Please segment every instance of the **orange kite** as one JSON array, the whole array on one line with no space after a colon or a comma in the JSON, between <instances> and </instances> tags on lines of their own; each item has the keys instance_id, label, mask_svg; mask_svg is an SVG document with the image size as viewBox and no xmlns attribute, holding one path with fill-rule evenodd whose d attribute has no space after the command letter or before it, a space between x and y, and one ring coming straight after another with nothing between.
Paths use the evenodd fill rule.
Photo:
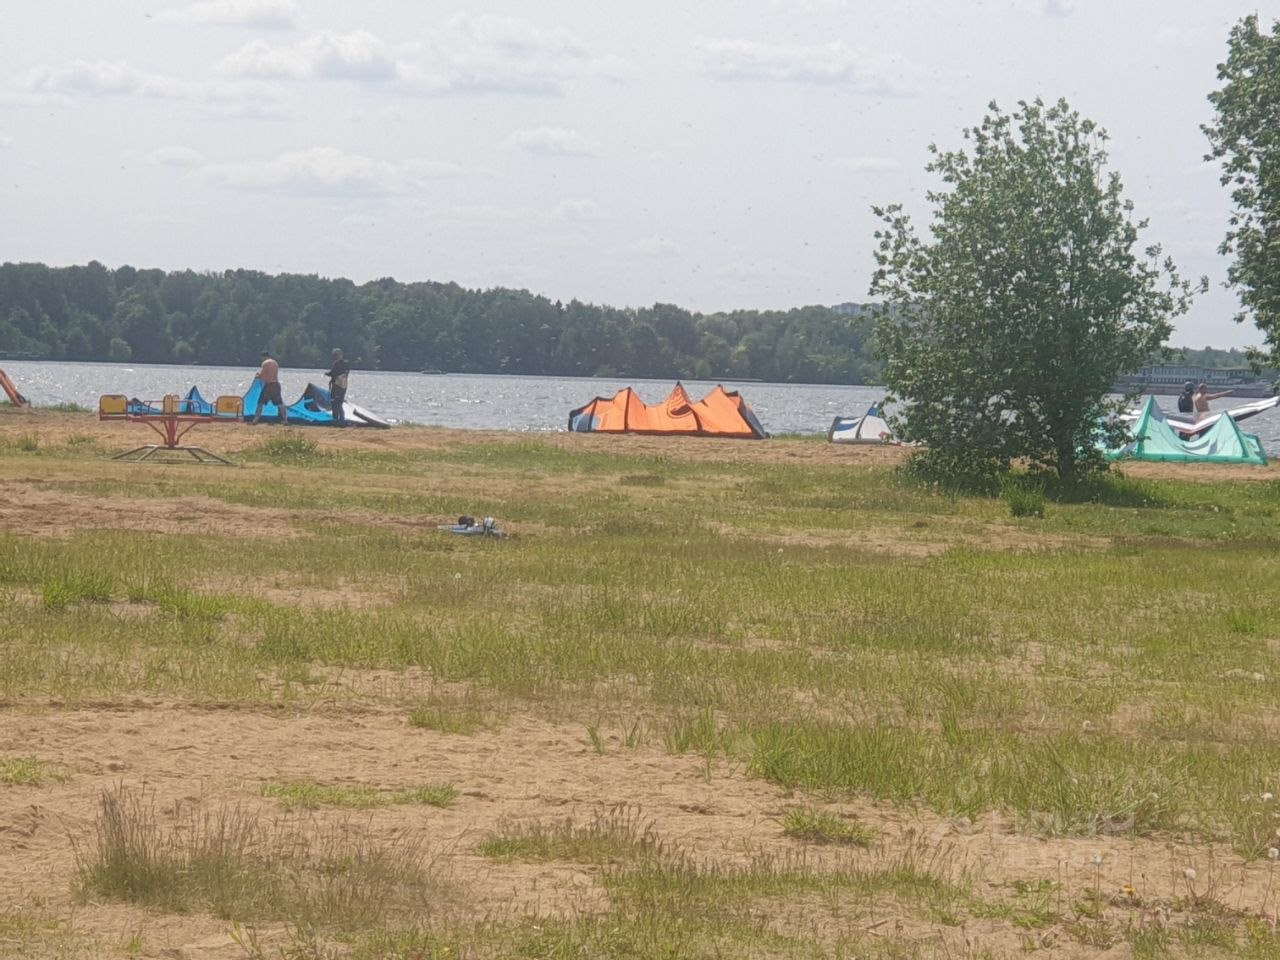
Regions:
<instances>
[{"instance_id":1,"label":"orange kite","mask_svg":"<svg viewBox=\"0 0 1280 960\"><path fill-rule=\"evenodd\" d=\"M631 387L624 388L612 397L598 397L570 413L568 430L576 432L635 433L761 439L768 436L749 406L736 391L731 393L718 384L702 401L693 402L681 384L677 383L665 401L652 405L645 404Z\"/></svg>"}]
</instances>

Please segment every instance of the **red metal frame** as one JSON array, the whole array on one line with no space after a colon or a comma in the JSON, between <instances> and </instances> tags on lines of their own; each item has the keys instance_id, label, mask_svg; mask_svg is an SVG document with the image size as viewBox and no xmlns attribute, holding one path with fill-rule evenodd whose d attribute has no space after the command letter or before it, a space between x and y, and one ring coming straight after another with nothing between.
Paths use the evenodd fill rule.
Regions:
<instances>
[{"instance_id":1,"label":"red metal frame","mask_svg":"<svg viewBox=\"0 0 1280 960\"><path fill-rule=\"evenodd\" d=\"M125 419L135 422L145 423L161 436L167 449L178 449L180 440L198 424L230 419L213 415L189 414L161 414L126 414ZM186 426L180 427L184 422Z\"/></svg>"},{"instance_id":2,"label":"red metal frame","mask_svg":"<svg viewBox=\"0 0 1280 960\"><path fill-rule=\"evenodd\" d=\"M143 461L159 450L172 450L186 452L199 462L215 461L229 465L229 460L200 447L183 445L180 441L196 426L203 423L237 423L241 418L237 415L212 413L206 414L186 412L131 412L126 409L123 413L99 413L99 420L122 420L145 424L156 432L163 441L163 446L157 444L145 445L118 455L114 459L128 459L137 453L142 455L136 458ZM164 407L164 401L143 401L147 407Z\"/></svg>"}]
</instances>

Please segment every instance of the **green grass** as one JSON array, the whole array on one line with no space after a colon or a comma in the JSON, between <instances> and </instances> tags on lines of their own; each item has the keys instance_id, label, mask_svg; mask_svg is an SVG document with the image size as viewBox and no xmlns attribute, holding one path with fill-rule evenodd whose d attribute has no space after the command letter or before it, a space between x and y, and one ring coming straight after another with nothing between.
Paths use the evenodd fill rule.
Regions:
<instances>
[{"instance_id":1,"label":"green grass","mask_svg":"<svg viewBox=\"0 0 1280 960\"><path fill-rule=\"evenodd\" d=\"M72 924L58 918L39 906L7 906L0 906L0 958L16 960L77 960L98 955L98 945L90 938L77 935Z\"/></svg>"},{"instance_id":2,"label":"green grass","mask_svg":"<svg viewBox=\"0 0 1280 960\"><path fill-rule=\"evenodd\" d=\"M221 918L239 921L269 919L311 929L363 930L381 926L402 912L410 912L423 897L446 890L444 879L433 875L422 851L412 840L393 840L384 844L341 824L305 833L305 824L286 821L264 822L240 808L224 807L202 815L181 812L175 825L165 827L149 795L122 787L103 792L92 835L79 851L78 885L82 896L118 900L178 913L207 911Z\"/></svg>"},{"instance_id":3,"label":"green grass","mask_svg":"<svg viewBox=\"0 0 1280 960\"><path fill-rule=\"evenodd\" d=\"M249 449L247 453L250 457L274 463L310 463L331 459L330 455L321 450L319 445L314 439L294 431L289 431L269 438Z\"/></svg>"},{"instance_id":4,"label":"green grass","mask_svg":"<svg viewBox=\"0 0 1280 960\"><path fill-rule=\"evenodd\" d=\"M422 702L413 707L408 716L410 727L466 736L496 726L499 721L489 706L474 695L466 696L438 696Z\"/></svg>"},{"instance_id":5,"label":"green grass","mask_svg":"<svg viewBox=\"0 0 1280 960\"><path fill-rule=\"evenodd\" d=\"M592 864L641 861L661 857L662 845L651 824L645 821L636 808L617 807L605 813L597 812L589 823L578 823L568 820L548 824L540 822L508 824L479 843L476 849L480 854L493 859L537 861L560 860Z\"/></svg>"},{"instance_id":6,"label":"green grass","mask_svg":"<svg viewBox=\"0 0 1280 960\"><path fill-rule=\"evenodd\" d=\"M32 756L0 756L0 785L9 786L40 786L50 783L60 783L70 779L70 773L63 767Z\"/></svg>"},{"instance_id":7,"label":"green grass","mask_svg":"<svg viewBox=\"0 0 1280 960\"><path fill-rule=\"evenodd\" d=\"M865 847L873 843L877 836L877 832L852 818L837 815L826 811L810 808L794 808L786 812L782 819L783 833L789 837L811 843L845 845Z\"/></svg>"},{"instance_id":8,"label":"green grass","mask_svg":"<svg viewBox=\"0 0 1280 960\"><path fill-rule=\"evenodd\" d=\"M884 904L933 929L976 918L1025 934L1188 956L1226 954L1277 956L1275 942L1235 916L1157 932L1128 930L1117 906L1061 889L986 887L923 850L901 862L901 841L823 807L851 800L904 822L993 818L1021 836L1188 844L1263 863L1276 836L1279 754L1280 612L1267 585L1280 581L1280 482L1149 480L1118 476L1069 488L1020 480L1044 510L1020 511L1009 498L941 493L891 469L805 459L813 445L792 440L797 456L760 462L649 456L557 438L463 439L432 450L330 449L324 436L274 430L247 452L243 471L147 472L144 496L154 503L210 501L248 531L156 533L86 523L57 537L0 532L0 700L21 711L159 698L180 706L232 706L278 717L366 710L399 719L422 749L486 747L526 720L559 727L557 745L605 772L661 752L709 798L746 776L761 790L790 790L771 842L808 859L699 858L659 840L642 811L511 821L464 844L516 871L571 863L608 902L541 918L440 919L390 896L390 911L355 906L342 940L353 956L433 956L476 943L477 955L947 956L867 925ZM316 858L288 859L297 819L388 818L392 805L456 803L450 783L407 789L273 779L261 789L281 821L242 822L231 807L172 823L119 796L81 852L83 894L314 930L324 872ZM119 519L137 497L139 472L33 435L33 450L8 442L0 476ZM492 515L518 535L501 542L466 541L434 528L460 514ZM410 890L435 881L429 862L390 851ZM29 453L60 458L33 481ZM349 832L324 843L369 845ZM268 891L250 903L236 884ZM280 877L304 878L290 895Z\"/></svg>"},{"instance_id":9,"label":"green grass","mask_svg":"<svg viewBox=\"0 0 1280 960\"><path fill-rule=\"evenodd\" d=\"M390 805L426 805L445 808L452 806L457 798L457 790L450 784L438 784L388 791L365 785L325 785L310 781L267 782L261 789L262 796L278 800L285 809L316 809L322 807L335 807L351 809L367 809Z\"/></svg>"}]
</instances>

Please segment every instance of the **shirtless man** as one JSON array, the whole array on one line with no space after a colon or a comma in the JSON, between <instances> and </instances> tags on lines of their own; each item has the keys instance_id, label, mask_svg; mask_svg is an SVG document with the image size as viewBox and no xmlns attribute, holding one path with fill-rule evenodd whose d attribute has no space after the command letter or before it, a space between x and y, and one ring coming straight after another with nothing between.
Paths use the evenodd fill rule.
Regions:
<instances>
[{"instance_id":1,"label":"shirtless man","mask_svg":"<svg viewBox=\"0 0 1280 960\"><path fill-rule=\"evenodd\" d=\"M1193 398L1194 408L1197 420L1209 413L1210 409L1209 405L1210 401L1228 396L1234 391L1228 390L1216 393L1210 393L1205 382L1200 382Z\"/></svg>"},{"instance_id":2,"label":"shirtless man","mask_svg":"<svg viewBox=\"0 0 1280 960\"><path fill-rule=\"evenodd\" d=\"M256 411L252 423L258 424L261 418L263 407L268 402L275 404L279 413L281 423L288 425L288 413L287 408L283 402L279 377L279 366L277 361L271 357L269 351L263 351L261 367L254 379L261 381L261 390Z\"/></svg>"}]
</instances>

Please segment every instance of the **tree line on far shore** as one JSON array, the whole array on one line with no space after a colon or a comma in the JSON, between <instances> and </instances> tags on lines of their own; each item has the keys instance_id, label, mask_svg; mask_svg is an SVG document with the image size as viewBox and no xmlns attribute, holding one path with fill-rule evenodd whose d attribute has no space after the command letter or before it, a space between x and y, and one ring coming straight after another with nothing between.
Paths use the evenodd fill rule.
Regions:
<instances>
[{"instance_id":1,"label":"tree line on far shore","mask_svg":"<svg viewBox=\"0 0 1280 960\"><path fill-rule=\"evenodd\" d=\"M95 261L82 266L52 267L39 263L0 264L0 355L53 359L254 366L265 348L287 366L310 367L326 363L333 347L341 347L356 364L373 369L505 374L756 380L783 382L875 383L882 368L870 344L874 320L864 305L808 306L787 310L748 310L702 314L664 303L636 309L557 301L519 289L476 290L441 282L402 283L389 278L358 285L348 280L237 269L216 273L109 267Z\"/></svg>"},{"instance_id":2,"label":"tree line on far shore","mask_svg":"<svg viewBox=\"0 0 1280 960\"><path fill-rule=\"evenodd\" d=\"M358 286L348 280L234 270L218 273L172 272L123 266L113 270L97 262L58 269L38 263L0 264L0 356L63 360L255 366L262 348L271 350L286 366L309 367L326 363L333 345L371 369L538 375L643 377L860 384L879 383L882 365L872 346L873 306L850 303L772 311L742 311L702 314L663 304L635 310L555 301L519 289L468 290L451 283L403 283L386 279ZM1207 347L1153 357L1216 367L1240 367L1248 362L1244 352Z\"/></svg>"}]
</instances>

